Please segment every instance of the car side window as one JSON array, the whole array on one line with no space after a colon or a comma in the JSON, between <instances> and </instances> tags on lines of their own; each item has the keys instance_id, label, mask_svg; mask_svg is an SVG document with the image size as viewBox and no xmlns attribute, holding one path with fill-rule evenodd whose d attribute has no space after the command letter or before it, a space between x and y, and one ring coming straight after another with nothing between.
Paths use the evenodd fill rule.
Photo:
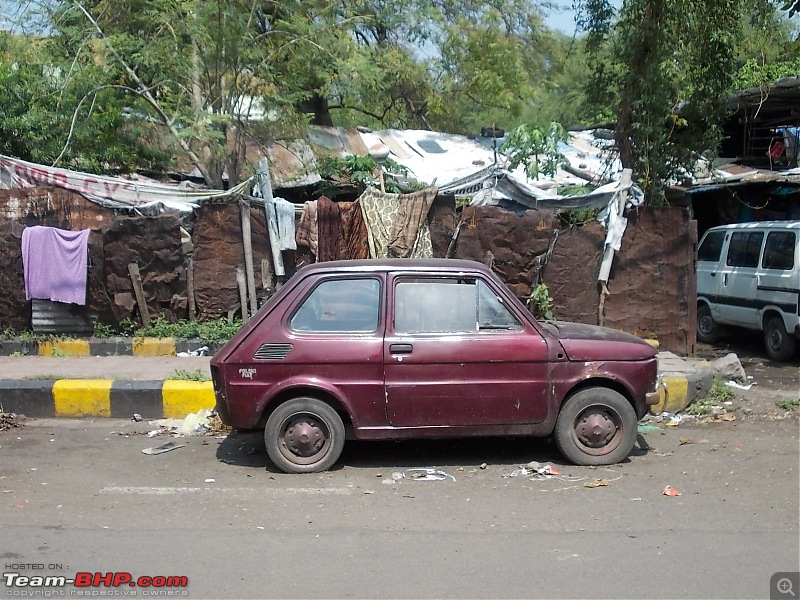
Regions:
<instances>
[{"instance_id":1,"label":"car side window","mask_svg":"<svg viewBox=\"0 0 800 600\"><path fill-rule=\"evenodd\" d=\"M767 237L762 264L762 268L781 270L790 270L794 268L796 241L796 237L794 232L786 231L770 232Z\"/></svg>"},{"instance_id":2,"label":"car side window","mask_svg":"<svg viewBox=\"0 0 800 600\"><path fill-rule=\"evenodd\" d=\"M380 311L380 281L372 278L343 278L323 281L305 298L289 320L290 329L303 332L371 332L377 330Z\"/></svg>"},{"instance_id":3,"label":"car side window","mask_svg":"<svg viewBox=\"0 0 800 600\"><path fill-rule=\"evenodd\" d=\"M703 261L718 262L720 258L725 234L724 231L716 231L708 234L703 241L698 249L698 261Z\"/></svg>"},{"instance_id":4,"label":"car side window","mask_svg":"<svg viewBox=\"0 0 800 600\"><path fill-rule=\"evenodd\" d=\"M397 333L461 333L498 330L521 329L521 325L500 299L485 283L474 278L442 278L426 280L400 280L395 287L395 313L394 328Z\"/></svg>"},{"instance_id":5,"label":"car side window","mask_svg":"<svg viewBox=\"0 0 800 600\"><path fill-rule=\"evenodd\" d=\"M731 236L726 262L726 266L741 267L757 267L759 262L759 256L764 235L763 232L733 232Z\"/></svg>"}]
</instances>

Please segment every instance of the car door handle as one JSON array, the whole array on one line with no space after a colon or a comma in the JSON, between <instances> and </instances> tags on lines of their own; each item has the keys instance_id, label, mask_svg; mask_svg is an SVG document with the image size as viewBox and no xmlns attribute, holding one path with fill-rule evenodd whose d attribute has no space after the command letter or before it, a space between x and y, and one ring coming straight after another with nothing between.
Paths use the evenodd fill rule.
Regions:
<instances>
[{"instance_id":1,"label":"car door handle","mask_svg":"<svg viewBox=\"0 0 800 600\"><path fill-rule=\"evenodd\" d=\"M389 351L393 354L410 354L413 350L412 344L390 344Z\"/></svg>"}]
</instances>

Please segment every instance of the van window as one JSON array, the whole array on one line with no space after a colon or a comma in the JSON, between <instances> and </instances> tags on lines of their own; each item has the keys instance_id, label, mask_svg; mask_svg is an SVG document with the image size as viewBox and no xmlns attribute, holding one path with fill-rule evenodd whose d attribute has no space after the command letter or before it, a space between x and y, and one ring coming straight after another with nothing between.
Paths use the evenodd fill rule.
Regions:
<instances>
[{"instance_id":1,"label":"van window","mask_svg":"<svg viewBox=\"0 0 800 600\"><path fill-rule=\"evenodd\" d=\"M721 252L724 239L724 231L718 231L716 232L712 232L707 235L698 249L698 261L705 261L718 262L721 255Z\"/></svg>"},{"instance_id":2,"label":"van window","mask_svg":"<svg viewBox=\"0 0 800 600\"><path fill-rule=\"evenodd\" d=\"M727 256L726 265L736 267L750 267L754 268L758 266L760 251L764 235L763 232L732 232Z\"/></svg>"},{"instance_id":3,"label":"van window","mask_svg":"<svg viewBox=\"0 0 800 600\"><path fill-rule=\"evenodd\" d=\"M777 232L770 232L767 237L762 264L762 268L782 270L790 270L794 268L794 263L796 242L795 233L787 231L781 231Z\"/></svg>"}]
</instances>

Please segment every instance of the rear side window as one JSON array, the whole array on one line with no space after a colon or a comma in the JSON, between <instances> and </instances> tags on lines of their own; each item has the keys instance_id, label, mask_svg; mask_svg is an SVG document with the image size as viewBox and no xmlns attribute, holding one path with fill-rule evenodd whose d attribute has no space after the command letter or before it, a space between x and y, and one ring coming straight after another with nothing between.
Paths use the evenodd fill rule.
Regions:
<instances>
[{"instance_id":1,"label":"rear side window","mask_svg":"<svg viewBox=\"0 0 800 600\"><path fill-rule=\"evenodd\" d=\"M733 232L731 236L726 262L727 266L740 267L758 267L760 251L764 235L763 232Z\"/></svg>"},{"instance_id":2,"label":"rear side window","mask_svg":"<svg viewBox=\"0 0 800 600\"><path fill-rule=\"evenodd\" d=\"M794 268L796 240L795 233L788 231L780 231L778 232L770 232L767 237L762 264L762 268L781 270L790 270Z\"/></svg>"},{"instance_id":3,"label":"rear side window","mask_svg":"<svg viewBox=\"0 0 800 600\"><path fill-rule=\"evenodd\" d=\"M703 261L718 262L721 255L721 252L724 239L724 231L710 232L702 242L698 250L698 261Z\"/></svg>"},{"instance_id":4,"label":"rear side window","mask_svg":"<svg viewBox=\"0 0 800 600\"><path fill-rule=\"evenodd\" d=\"M310 295L303 301L289 321L289 325L292 330L307 332L371 332L376 330L378 326L380 303L380 281L376 279L354 278L345 278L324 281L314 288Z\"/></svg>"},{"instance_id":5,"label":"rear side window","mask_svg":"<svg viewBox=\"0 0 800 600\"><path fill-rule=\"evenodd\" d=\"M443 278L432 280L404 280L397 283L395 290L395 330L399 333L461 333L497 330L520 330L522 326L499 297L482 281L471 278Z\"/></svg>"}]
</instances>

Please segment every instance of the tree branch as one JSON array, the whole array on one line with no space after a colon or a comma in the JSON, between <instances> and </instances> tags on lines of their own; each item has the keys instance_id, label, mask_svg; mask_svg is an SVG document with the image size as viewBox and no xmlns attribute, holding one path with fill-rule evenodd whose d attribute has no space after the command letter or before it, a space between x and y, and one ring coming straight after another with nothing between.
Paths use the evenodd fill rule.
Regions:
<instances>
[{"instance_id":1,"label":"tree branch","mask_svg":"<svg viewBox=\"0 0 800 600\"><path fill-rule=\"evenodd\" d=\"M207 184L213 187L214 181L205 165L191 149L187 142L181 138L171 119L166 114L158 101L154 98L149 89L137 74L126 62L116 50L92 16L86 10L79 1L75 5L81 10L94 27L113 55L119 62L127 73L136 83L139 89L139 95L147 101L159 115L164 125L168 127L180 146L189 157L192 162L199 170Z\"/></svg>"}]
</instances>

